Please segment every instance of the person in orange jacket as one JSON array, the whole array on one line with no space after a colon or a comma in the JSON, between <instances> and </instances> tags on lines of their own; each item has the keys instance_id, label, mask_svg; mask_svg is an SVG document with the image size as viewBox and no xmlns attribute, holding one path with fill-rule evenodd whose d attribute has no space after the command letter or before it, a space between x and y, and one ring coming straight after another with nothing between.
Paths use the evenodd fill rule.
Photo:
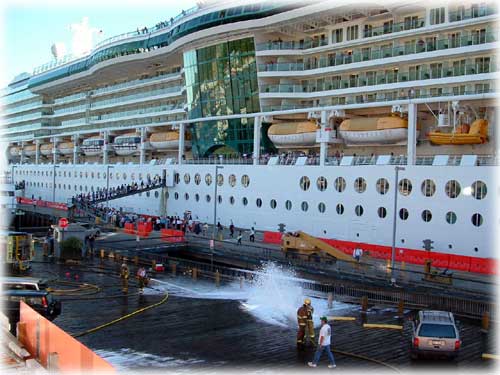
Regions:
<instances>
[{"instance_id":1,"label":"person in orange jacket","mask_svg":"<svg viewBox=\"0 0 500 375\"><path fill-rule=\"evenodd\" d=\"M312 320L313 308L312 308L310 299L306 298L303 305L298 309L297 314L298 326L297 341L297 345L298 349L303 349L307 341L306 337L306 329L308 330L309 338L312 345L314 346L314 326Z\"/></svg>"}]
</instances>

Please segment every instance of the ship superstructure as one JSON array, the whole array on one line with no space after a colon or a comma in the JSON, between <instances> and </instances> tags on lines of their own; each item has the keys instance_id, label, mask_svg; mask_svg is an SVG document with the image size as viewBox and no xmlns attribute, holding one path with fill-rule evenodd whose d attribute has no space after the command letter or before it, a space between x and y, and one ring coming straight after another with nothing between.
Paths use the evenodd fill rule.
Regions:
<instances>
[{"instance_id":1,"label":"ship superstructure","mask_svg":"<svg viewBox=\"0 0 500 375\"><path fill-rule=\"evenodd\" d=\"M180 215L188 209L201 221L211 222L215 203L220 222L275 232L281 222L290 230L298 229L354 247L361 243L373 252L384 253L391 244L394 202L397 198L397 231L395 240L399 256L423 263L422 238L434 240L433 258L453 268L482 272L494 262L494 235L498 220L494 213L497 134L496 48L498 44L497 11L494 2L472 2L424 4L420 2L358 3L322 1L290 2L218 2L197 7L159 24L105 40L81 59L57 61L16 78L3 93L3 136L10 144L8 151L16 181L26 180L26 196L64 203L74 195L144 179L155 174L168 174L168 187L111 203L119 208L151 215ZM398 178L395 182L395 166L402 166ZM224 164L217 173L214 163ZM215 198L214 184L219 188Z\"/></svg>"}]
</instances>

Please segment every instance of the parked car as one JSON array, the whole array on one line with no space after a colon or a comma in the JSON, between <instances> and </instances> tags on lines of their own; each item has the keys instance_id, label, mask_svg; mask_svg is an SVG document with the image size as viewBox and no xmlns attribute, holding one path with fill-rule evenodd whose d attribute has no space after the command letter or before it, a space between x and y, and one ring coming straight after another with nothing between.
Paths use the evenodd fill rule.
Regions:
<instances>
[{"instance_id":1,"label":"parked car","mask_svg":"<svg viewBox=\"0 0 500 375\"><path fill-rule=\"evenodd\" d=\"M412 322L412 340L410 353L413 360L423 356L457 358L461 345L461 341L458 328L453 315L451 312L428 310L426 311L420 311Z\"/></svg>"},{"instance_id":2,"label":"parked car","mask_svg":"<svg viewBox=\"0 0 500 375\"><path fill-rule=\"evenodd\" d=\"M14 335L16 331L16 326L20 318L20 301L23 301L40 314L51 321L61 314L61 302L54 299L50 293L46 290L30 290L24 289L12 290L2 290L1 297L3 304L3 312L8 317L10 325L10 330Z\"/></svg>"},{"instance_id":3,"label":"parked car","mask_svg":"<svg viewBox=\"0 0 500 375\"><path fill-rule=\"evenodd\" d=\"M43 279L31 277L0 277L0 284L1 290L34 290L38 291L47 289L47 282Z\"/></svg>"}]
</instances>

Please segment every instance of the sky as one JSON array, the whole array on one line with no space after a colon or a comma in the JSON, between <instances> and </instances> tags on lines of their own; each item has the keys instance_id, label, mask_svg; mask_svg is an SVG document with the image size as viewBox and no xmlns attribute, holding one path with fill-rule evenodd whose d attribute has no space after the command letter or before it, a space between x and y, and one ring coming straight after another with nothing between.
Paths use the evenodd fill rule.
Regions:
<instances>
[{"instance_id":1,"label":"sky","mask_svg":"<svg viewBox=\"0 0 500 375\"><path fill-rule=\"evenodd\" d=\"M50 0L2 0L0 6L1 10L0 37L0 73L0 87L5 87L14 77L23 72L31 73L33 68L54 60L50 47L56 42L63 42L66 46L67 52L71 53L72 33L69 25L81 22L83 17L88 17L90 26L103 31L94 40L94 42L146 26L150 27L161 21L167 20L196 5L196 0L144 0L140 1L94 0L68 0L64 1Z\"/></svg>"}]
</instances>

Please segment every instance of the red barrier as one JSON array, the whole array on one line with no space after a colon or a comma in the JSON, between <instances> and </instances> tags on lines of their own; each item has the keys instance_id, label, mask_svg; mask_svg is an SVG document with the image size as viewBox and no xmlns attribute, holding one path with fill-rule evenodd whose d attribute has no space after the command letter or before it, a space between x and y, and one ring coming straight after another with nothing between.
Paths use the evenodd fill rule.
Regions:
<instances>
[{"instance_id":1,"label":"red barrier","mask_svg":"<svg viewBox=\"0 0 500 375\"><path fill-rule=\"evenodd\" d=\"M17 197L17 202L20 204L34 205L38 207L45 207L50 208L67 211L68 209L67 205L63 203L47 201L41 200L31 199L24 197Z\"/></svg>"},{"instance_id":2,"label":"red barrier","mask_svg":"<svg viewBox=\"0 0 500 375\"><path fill-rule=\"evenodd\" d=\"M147 228L146 223L138 223L137 226L137 234L141 237L148 237L150 232L148 232Z\"/></svg>"},{"instance_id":3,"label":"red barrier","mask_svg":"<svg viewBox=\"0 0 500 375\"><path fill-rule=\"evenodd\" d=\"M178 230L170 229L161 229L160 233L161 233L162 240L169 242L183 242L185 241L184 232Z\"/></svg>"},{"instance_id":4,"label":"red barrier","mask_svg":"<svg viewBox=\"0 0 500 375\"><path fill-rule=\"evenodd\" d=\"M151 222L146 222L145 228L147 232L151 232L153 229L153 223Z\"/></svg>"},{"instance_id":5,"label":"red barrier","mask_svg":"<svg viewBox=\"0 0 500 375\"><path fill-rule=\"evenodd\" d=\"M128 234L134 234L135 232L134 224L132 223L125 223L124 226L124 232Z\"/></svg>"}]
</instances>

